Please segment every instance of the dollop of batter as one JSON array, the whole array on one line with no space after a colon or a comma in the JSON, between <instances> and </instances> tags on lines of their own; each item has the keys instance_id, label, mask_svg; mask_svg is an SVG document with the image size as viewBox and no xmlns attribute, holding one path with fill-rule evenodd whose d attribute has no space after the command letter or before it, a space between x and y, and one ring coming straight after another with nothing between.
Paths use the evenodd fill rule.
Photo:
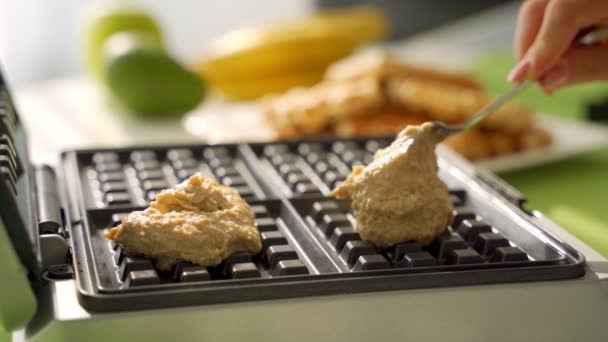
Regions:
<instances>
[{"instance_id":1,"label":"dollop of batter","mask_svg":"<svg viewBox=\"0 0 608 342\"><path fill-rule=\"evenodd\" d=\"M256 255L262 247L260 236L255 224L255 217L251 208L234 189L221 185L216 181L197 173L173 188L163 190L146 210L131 212L117 227L111 229L106 236L122 246L128 253L143 254L156 260L156 267L160 270L169 270L179 259L203 266L215 266L232 253L239 251L245 251Z\"/></svg>"},{"instance_id":2,"label":"dollop of batter","mask_svg":"<svg viewBox=\"0 0 608 342\"><path fill-rule=\"evenodd\" d=\"M435 146L446 137L433 128L432 123L426 123L419 126L409 126L399 133L395 141L387 148L377 151L372 162L365 167L357 166L343 183L333 190L333 195L339 199L351 198L353 211L356 218L356 228L362 239L367 240L381 247L387 247L403 241L414 240L426 245L442 233L451 222L453 209L447 187L437 176L438 166L435 153Z\"/></svg>"}]
</instances>

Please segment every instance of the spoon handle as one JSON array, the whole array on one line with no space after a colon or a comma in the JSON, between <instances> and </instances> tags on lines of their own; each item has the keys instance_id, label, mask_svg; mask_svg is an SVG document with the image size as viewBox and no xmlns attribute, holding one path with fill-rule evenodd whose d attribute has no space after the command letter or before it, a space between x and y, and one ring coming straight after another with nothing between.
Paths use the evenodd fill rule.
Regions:
<instances>
[{"instance_id":1,"label":"spoon handle","mask_svg":"<svg viewBox=\"0 0 608 342\"><path fill-rule=\"evenodd\" d=\"M474 126L490 114L517 95L534 82L531 80L527 80L510 89L510 90L494 100L485 106L478 112L473 116L468 119L462 126L462 130L465 130Z\"/></svg>"},{"instance_id":2,"label":"spoon handle","mask_svg":"<svg viewBox=\"0 0 608 342\"><path fill-rule=\"evenodd\" d=\"M490 114L517 95L533 83L533 80L527 80L515 86L507 92L485 106L481 110L464 122L462 126L458 127L458 131L465 130L474 126ZM575 45L590 45L598 43L604 43L608 42L608 27L599 27L593 29L586 33L576 40Z\"/></svg>"}]
</instances>

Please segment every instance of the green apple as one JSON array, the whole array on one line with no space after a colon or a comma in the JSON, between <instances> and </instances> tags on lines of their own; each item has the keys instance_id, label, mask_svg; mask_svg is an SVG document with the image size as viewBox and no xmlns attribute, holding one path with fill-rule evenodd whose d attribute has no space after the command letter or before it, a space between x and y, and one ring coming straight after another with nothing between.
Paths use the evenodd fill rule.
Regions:
<instances>
[{"instance_id":1,"label":"green apple","mask_svg":"<svg viewBox=\"0 0 608 342\"><path fill-rule=\"evenodd\" d=\"M127 31L138 31L149 34L149 43L152 43L159 47L163 48L163 43L161 31L157 23L153 18L137 7L132 7L112 5L102 8L97 8L88 21L85 40L86 41L85 54L86 64L89 71L99 78L103 80L103 64L102 57L105 43L109 37L116 33Z\"/></svg>"}]
</instances>

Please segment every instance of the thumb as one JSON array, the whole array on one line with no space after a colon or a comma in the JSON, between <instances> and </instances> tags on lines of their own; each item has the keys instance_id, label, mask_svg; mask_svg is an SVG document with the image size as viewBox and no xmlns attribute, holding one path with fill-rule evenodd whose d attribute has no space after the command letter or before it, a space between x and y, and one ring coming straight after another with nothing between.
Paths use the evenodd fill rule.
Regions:
<instances>
[{"instance_id":1,"label":"thumb","mask_svg":"<svg viewBox=\"0 0 608 342\"><path fill-rule=\"evenodd\" d=\"M540 84L546 92L550 93L559 88L581 83L595 81L608 81L608 45L597 45L595 46L581 47L575 48L567 52L558 63L543 74L539 81Z\"/></svg>"}]
</instances>

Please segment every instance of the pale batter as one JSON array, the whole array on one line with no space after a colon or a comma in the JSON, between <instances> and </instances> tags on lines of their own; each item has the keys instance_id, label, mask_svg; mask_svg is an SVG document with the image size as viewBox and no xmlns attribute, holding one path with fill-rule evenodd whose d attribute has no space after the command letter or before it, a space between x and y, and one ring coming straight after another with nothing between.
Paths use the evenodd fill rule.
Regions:
<instances>
[{"instance_id":1,"label":"pale batter","mask_svg":"<svg viewBox=\"0 0 608 342\"><path fill-rule=\"evenodd\" d=\"M216 181L196 173L190 178L173 188L162 191L146 210L133 212L107 234L108 238L119 244L129 253L142 254L155 259L157 268L161 270L169 270L179 259L203 266L214 266L220 263L224 258L237 251L245 251L256 255L262 248L260 236L255 224L255 217L251 208L238 194L234 189L221 185Z\"/></svg>"},{"instance_id":2,"label":"pale batter","mask_svg":"<svg viewBox=\"0 0 608 342\"><path fill-rule=\"evenodd\" d=\"M444 231L452 219L452 205L447 187L437 176L438 168L435 152L436 145L445 138L432 129L431 122L418 126L409 126L400 133L395 141L388 147L377 152L372 163L365 167L357 166L345 181L332 192L338 199L351 198L353 210L357 221L356 228L362 239L367 240L381 247L387 247L403 241L413 240L427 244Z\"/></svg>"}]
</instances>

